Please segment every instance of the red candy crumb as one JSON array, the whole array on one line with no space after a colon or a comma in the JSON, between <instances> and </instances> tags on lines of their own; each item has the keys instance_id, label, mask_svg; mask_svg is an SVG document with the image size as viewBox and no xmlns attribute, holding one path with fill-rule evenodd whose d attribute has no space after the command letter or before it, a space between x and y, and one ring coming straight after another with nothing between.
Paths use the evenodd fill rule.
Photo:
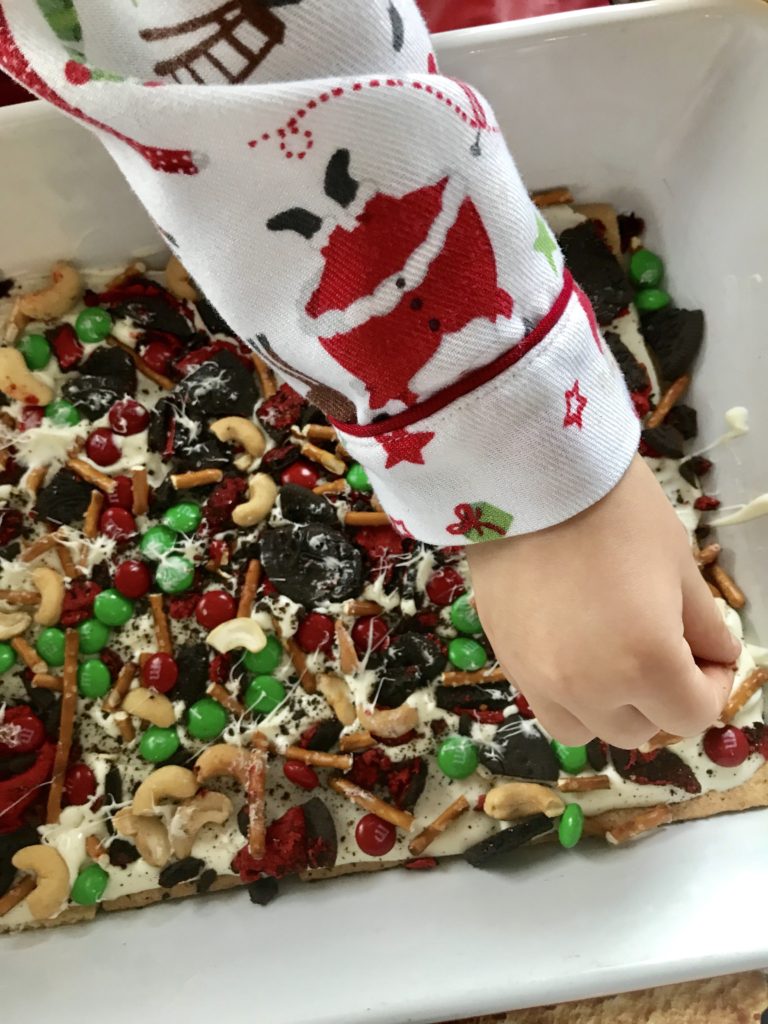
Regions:
<instances>
[{"instance_id":1,"label":"red candy crumb","mask_svg":"<svg viewBox=\"0 0 768 1024\"><path fill-rule=\"evenodd\" d=\"M87 455L97 466L106 467L112 465L120 459L121 455L120 449L116 443L112 431L108 428L102 427L93 431L86 440L85 449Z\"/></svg>"},{"instance_id":2,"label":"red candy crumb","mask_svg":"<svg viewBox=\"0 0 768 1024\"><path fill-rule=\"evenodd\" d=\"M98 655L99 659L106 665L109 670L111 678L115 681L123 666L124 662L120 656L115 651L110 648L104 648Z\"/></svg>"},{"instance_id":3,"label":"red candy crumb","mask_svg":"<svg viewBox=\"0 0 768 1024\"><path fill-rule=\"evenodd\" d=\"M369 651L386 650L390 645L389 628L385 620L378 616L373 617L363 617L356 620L351 630L351 635L357 654L363 658Z\"/></svg>"},{"instance_id":4,"label":"red candy crumb","mask_svg":"<svg viewBox=\"0 0 768 1024\"><path fill-rule=\"evenodd\" d=\"M302 619L296 634L296 640L298 644L305 653L311 653L319 650L330 656L332 653L335 634L335 623L331 617L317 612L311 612Z\"/></svg>"},{"instance_id":5,"label":"red candy crumb","mask_svg":"<svg viewBox=\"0 0 768 1024\"><path fill-rule=\"evenodd\" d=\"M25 771L7 780L0 781L0 834L12 832L21 827L24 811L38 801L45 798L44 787L52 776L56 745L46 739L40 749L35 763Z\"/></svg>"},{"instance_id":6,"label":"red candy crumb","mask_svg":"<svg viewBox=\"0 0 768 1024\"><path fill-rule=\"evenodd\" d=\"M320 478L320 473L317 468L305 460L300 459L284 469L280 475L280 481L282 485L292 484L304 487L308 489L312 489L317 485Z\"/></svg>"},{"instance_id":7,"label":"red candy crumb","mask_svg":"<svg viewBox=\"0 0 768 1024\"><path fill-rule=\"evenodd\" d=\"M418 871L431 870L438 866L438 862L436 858L432 857L423 857L410 860L402 864L405 869Z\"/></svg>"},{"instance_id":8,"label":"red candy crumb","mask_svg":"<svg viewBox=\"0 0 768 1024\"><path fill-rule=\"evenodd\" d=\"M137 599L147 594L151 587L152 580L150 571L146 564L137 560L126 560L117 566L114 576L114 584L116 589L125 596L132 599Z\"/></svg>"},{"instance_id":9,"label":"red candy crumb","mask_svg":"<svg viewBox=\"0 0 768 1024\"><path fill-rule=\"evenodd\" d=\"M210 533L216 534L232 527L232 512L237 505L241 503L248 486L247 482L243 477L235 476L230 476L222 480L211 493L205 504L203 514L204 520Z\"/></svg>"},{"instance_id":10,"label":"red candy crumb","mask_svg":"<svg viewBox=\"0 0 768 1024\"><path fill-rule=\"evenodd\" d=\"M157 373L167 377L173 365L175 358L179 351L178 347L174 347L164 340L153 340L143 349L142 356L146 364Z\"/></svg>"},{"instance_id":11,"label":"red candy crumb","mask_svg":"<svg viewBox=\"0 0 768 1024\"><path fill-rule=\"evenodd\" d=\"M84 349L78 338L73 326L69 324L62 324L48 331L46 336L62 371L66 372L78 366L84 354Z\"/></svg>"},{"instance_id":12,"label":"red candy crumb","mask_svg":"<svg viewBox=\"0 0 768 1024\"><path fill-rule=\"evenodd\" d=\"M307 831L304 813L302 807L293 807L267 828L264 857L257 860L251 856L246 845L238 852L232 863L233 869L238 872L243 882L251 882L263 875L279 878L298 872L308 867Z\"/></svg>"},{"instance_id":13,"label":"red candy crumb","mask_svg":"<svg viewBox=\"0 0 768 1024\"><path fill-rule=\"evenodd\" d=\"M449 567L444 567L433 573L426 586L427 594L433 603L440 606L448 606L466 591L466 585L462 576L456 569Z\"/></svg>"},{"instance_id":14,"label":"red candy crumb","mask_svg":"<svg viewBox=\"0 0 768 1024\"><path fill-rule=\"evenodd\" d=\"M21 512L16 509L2 509L0 512L0 546L4 546L10 543L16 539L21 535L23 528L23 517Z\"/></svg>"},{"instance_id":15,"label":"red candy crumb","mask_svg":"<svg viewBox=\"0 0 768 1024\"><path fill-rule=\"evenodd\" d=\"M516 705L520 716L525 719L531 719L535 717L534 713L531 708L528 701L522 693L517 693L513 701Z\"/></svg>"},{"instance_id":16,"label":"red candy crumb","mask_svg":"<svg viewBox=\"0 0 768 1024\"><path fill-rule=\"evenodd\" d=\"M694 508L699 511L712 511L718 509L721 505L721 501L713 496L702 495L695 500L694 504Z\"/></svg>"},{"instance_id":17,"label":"red candy crumb","mask_svg":"<svg viewBox=\"0 0 768 1024\"><path fill-rule=\"evenodd\" d=\"M40 426L44 416L44 408L36 405L25 405L22 410L18 422L18 426L21 431L29 430Z\"/></svg>"},{"instance_id":18,"label":"red candy crumb","mask_svg":"<svg viewBox=\"0 0 768 1024\"><path fill-rule=\"evenodd\" d=\"M392 761L382 750L375 747L363 752L353 755L353 767L347 774L346 778L355 785L368 790L374 789L377 785L385 783L387 773L392 769Z\"/></svg>"},{"instance_id":19,"label":"red candy crumb","mask_svg":"<svg viewBox=\"0 0 768 1024\"><path fill-rule=\"evenodd\" d=\"M319 779L317 774L311 766L302 762L293 760L288 760L284 762L283 769L284 774L287 779L294 784L305 790L310 791L314 790L319 784Z\"/></svg>"},{"instance_id":20,"label":"red candy crumb","mask_svg":"<svg viewBox=\"0 0 768 1024\"><path fill-rule=\"evenodd\" d=\"M486 798L486 794L484 793L477 797L475 804L475 810L479 812L483 811L485 803Z\"/></svg>"},{"instance_id":21,"label":"red candy crumb","mask_svg":"<svg viewBox=\"0 0 768 1024\"><path fill-rule=\"evenodd\" d=\"M167 609L168 616L175 620L182 620L191 617L195 612L200 598L200 594L185 594L179 596L171 597L168 602Z\"/></svg>"},{"instance_id":22,"label":"red candy crumb","mask_svg":"<svg viewBox=\"0 0 768 1024\"><path fill-rule=\"evenodd\" d=\"M395 826L374 814L370 813L364 816L358 821L355 831L356 842L362 851L370 857L383 857L393 849L396 841L397 835Z\"/></svg>"},{"instance_id":23,"label":"red candy crumb","mask_svg":"<svg viewBox=\"0 0 768 1024\"><path fill-rule=\"evenodd\" d=\"M741 729L731 726L723 728L712 728L704 735L703 746L707 757L716 764L722 767L737 767L743 763L750 754L750 746L746 735Z\"/></svg>"},{"instance_id":24,"label":"red candy crumb","mask_svg":"<svg viewBox=\"0 0 768 1024\"><path fill-rule=\"evenodd\" d=\"M65 773L64 792L68 805L84 806L96 793L96 780L93 772L85 763L79 762L70 766Z\"/></svg>"},{"instance_id":25,"label":"red candy crumb","mask_svg":"<svg viewBox=\"0 0 768 1024\"><path fill-rule=\"evenodd\" d=\"M114 540L119 544L127 543L136 536L137 528L133 514L126 509L119 507L107 507L102 513L99 523L99 529L106 536Z\"/></svg>"},{"instance_id":26,"label":"red candy crumb","mask_svg":"<svg viewBox=\"0 0 768 1024\"><path fill-rule=\"evenodd\" d=\"M237 608L234 598L224 590L217 589L208 591L201 596L195 608L195 617L200 625L209 630L235 617Z\"/></svg>"},{"instance_id":27,"label":"red candy crumb","mask_svg":"<svg viewBox=\"0 0 768 1024\"><path fill-rule=\"evenodd\" d=\"M100 593L102 588L94 582L82 579L76 579L67 585L64 596L60 621L60 625L67 627L75 626L91 617L93 604L96 596Z\"/></svg>"},{"instance_id":28,"label":"red candy crumb","mask_svg":"<svg viewBox=\"0 0 768 1024\"><path fill-rule=\"evenodd\" d=\"M283 384L277 391L275 395L265 400L258 408L256 414L260 421L274 431L286 430L298 423L302 412L306 405L305 400L292 388L287 384Z\"/></svg>"},{"instance_id":29,"label":"red candy crumb","mask_svg":"<svg viewBox=\"0 0 768 1024\"><path fill-rule=\"evenodd\" d=\"M145 687L153 689L160 693L167 693L174 688L178 679L178 668L177 664L171 655L163 652L151 654L144 662L141 669L142 682Z\"/></svg>"}]
</instances>

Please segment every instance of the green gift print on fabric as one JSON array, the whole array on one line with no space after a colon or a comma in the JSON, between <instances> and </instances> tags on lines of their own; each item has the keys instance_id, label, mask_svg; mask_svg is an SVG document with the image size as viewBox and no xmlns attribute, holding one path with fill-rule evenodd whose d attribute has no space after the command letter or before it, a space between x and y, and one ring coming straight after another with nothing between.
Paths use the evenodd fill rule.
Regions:
<instances>
[{"instance_id":1,"label":"green gift print on fabric","mask_svg":"<svg viewBox=\"0 0 768 1024\"><path fill-rule=\"evenodd\" d=\"M457 521L447 526L447 531L453 535L465 537L470 542L480 542L497 540L506 535L511 526L514 519L513 515L487 502L476 502L459 504L454 508L454 513L457 517Z\"/></svg>"},{"instance_id":2,"label":"green gift print on fabric","mask_svg":"<svg viewBox=\"0 0 768 1024\"><path fill-rule=\"evenodd\" d=\"M67 43L82 43L82 31L76 9L72 0L37 0L38 6L48 25L60 40Z\"/></svg>"}]
</instances>

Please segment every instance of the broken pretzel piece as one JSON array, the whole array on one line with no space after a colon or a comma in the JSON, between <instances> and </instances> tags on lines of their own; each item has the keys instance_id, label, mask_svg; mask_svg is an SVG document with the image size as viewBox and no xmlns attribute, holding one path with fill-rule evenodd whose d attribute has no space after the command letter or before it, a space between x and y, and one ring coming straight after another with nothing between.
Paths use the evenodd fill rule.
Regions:
<instances>
[{"instance_id":1,"label":"broken pretzel piece","mask_svg":"<svg viewBox=\"0 0 768 1024\"><path fill-rule=\"evenodd\" d=\"M675 380L662 395L657 406L649 416L645 425L646 429L652 429L660 426L679 399L684 395L691 383L690 375L683 375Z\"/></svg>"},{"instance_id":2,"label":"broken pretzel piece","mask_svg":"<svg viewBox=\"0 0 768 1024\"><path fill-rule=\"evenodd\" d=\"M561 778L558 782L558 789L562 792L570 793L573 792L586 792L609 789L611 788L611 783L610 776L599 774L598 775L573 777L569 778Z\"/></svg>"},{"instance_id":3,"label":"broken pretzel piece","mask_svg":"<svg viewBox=\"0 0 768 1024\"><path fill-rule=\"evenodd\" d=\"M408 848L410 853L414 856L419 856L445 831L449 824L456 820L469 810L469 804L466 797L462 795L445 809L439 816L410 842Z\"/></svg>"},{"instance_id":4,"label":"broken pretzel piece","mask_svg":"<svg viewBox=\"0 0 768 1024\"><path fill-rule=\"evenodd\" d=\"M66 464L69 469L84 481L97 488L107 495L111 495L117 486L117 481L96 469L84 460L77 458L70 458Z\"/></svg>"},{"instance_id":5,"label":"broken pretzel piece","mask_svg":"<svg viewBox=\"0 0 768 1024\"><path fill-rule=\"evenodd\" d=\"M149 490L148 477L146 468L136 468L131 471L133 500L132 503L132 511L135 516L146 515L149 508Z\"/></svg>"},{"instance_id":6,"label":"broken pretzel piece","mask_svg":"<svg viewBox=\"0 0 768 1024\"><path fill-rule=\"evenodd\" d=\"M157 650L162 653L172 654L173 648L168 618L165 610L163 596L160 594L151 594L149 597L149 602L154 625L155 634L157 646Z\"/></svg>"},{"instance_id":7,"label":"broken pretzel piece","mask_svg":"<svg viewBox=\"0 0 768 1024\"><path fill-rule=\"evenodd\" d=\"M747 678L730 697L721 714L720 719L724 724L730 723L738 712L744 707L754 694L768 683L768 669L759 667L752 671Z\"/></svg>"},{"instance_id":8,"label":"broken pretzel piece","mask_svg":"<svg viewBox=\"0 0 768 1024\"><path fill-rule=\"evenodd\" d=\"M714 564L709 567L708 572L712 580L728 604L734 609L739 610L745 606L747 599L745 595L735 582L719 564Z\"/></svg>"},{"instance_id":9,"label":"broken pretzel piece","mask_svg":"<svg viewBox=\"0 0 768 1024\"><path fill-rule=\"evenodd\" d=\"M50 789L47 802L46 821L49 824L57 823L60 817L64 780L72 744L75 712L77 704L77 682L79 635L74 629L67 629L65 636L64 663L62 677L62 691L59 730Z\"/></svg>"},{"instance_id":10,"label":"broken pretzel piece","mask_svg":"<svg viewBox=\"0 0 768 1024\"><path fill-rule=\"evenodd\" d=\"M320 751L316 751L290 745L282 754L288 760L293 760L319 767L334 768L346 772L353 767L353 758L349 755L338 755Z\"/></svg>"},{"instance_id":11,"label":"broken pretzel piece","mask_svg":"<svg viewBox=\"0 0 768 1024\"><path fill-rule=\"evenodd\" d=\"M83 532L85 537L91 540L95 539L99 533L99 524L102 511L105 500L104 494L98 490L92 490L91 496L84 520Z\"/></svg>"},{"instance_id":12,"label":"broken pretzel piece","mask_svg":"<svg viewBox=\"0 0 768 1024\"><path fill-rule=\"evenodd\" d=\"M615 826L604 834L609 843L617 845L636 838L644 833L671 821L673 817L671 810L664 804L641 811L621 824Z\"/></svg>"},{"instance_id":13,"label":"broken pretzel piece","mask_svg":"<svg viewBox=\"0 0 768 1024\"><path fill-rule=\"evenodd\" d=\"M345 797L364 809L377 815L384 820L407 832L412 829L414 821L413 815L381 800L368 791L363 789L346 779L337 777L330 780L329 786L336 792Z\"/></svg>"},{"instance_id":14,"label":"broken pretzel piece","mask_svg":"<svg viewBox=\"0 0 768 1024\"><path fill-rule=\"evenodd\" d=\"M337 476L343 476L347 471L346 463L335 455L309 442L305 442L301 444L300 449L303 456L321 465L329 472Z\"/></svg>"},{"instance_id":15,"label":"broken pretzel piece","mask_svg":"<svg viewBox=\"0 0 768 1024\"><path fill-rule=\"evenodd\" d=\"M562 186L534 192L531 195L531 200L540 210L553 205L572 204L574 198L571 191L568 187Z\"/></svg>"},{"instance_id":16,"label":"broken pretzel piece","mask_svg":"<svg viewBox=\"0 0 768 1024\"><path fill-rule=\"evenodd\" d=\"M213 484L220 483L223 479L223 470L215 468L208 468L195 471L186 472L178 474L171 474L170 478L173 486L176 490L180 490L193 489Z\"/></svg>"},{"instance_id":17,"label":"broken pretzel piece","mask_svg":"<svg viewBox=\"0 0 768 1024\"><path fill-rule=\"evenodd\" d=\"M341 620L337 620L335 624L335 631L339 652L339 666L343 675L353 675L359 668L359 662L354 644L350 634Z\"/></svg>"},{"instance_id":18,"label":"broken pretzel piece","mask_svg":"<svg viewBox=\"0 0 768 1024\"><path fill-rule=\"evenodd\" d=\"M102 706L103 710L107 713L113 713L119 709L125 696L128 692L136 672L136 667L132 662L125 663L119 673L115 684L104 699Z\"/></svg>"}]
</instances>

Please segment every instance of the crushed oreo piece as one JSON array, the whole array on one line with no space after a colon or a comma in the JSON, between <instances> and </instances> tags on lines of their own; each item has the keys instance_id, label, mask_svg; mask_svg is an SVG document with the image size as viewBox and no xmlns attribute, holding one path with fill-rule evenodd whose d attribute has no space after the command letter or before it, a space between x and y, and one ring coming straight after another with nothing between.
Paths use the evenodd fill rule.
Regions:
<instances>
[{"instance_id":1,"label":"crushed oreo piece","mask_svg":"<svg viewBox=\"0 0 768 1024\"><path fill-rule=\"evenodd\" d=\"M38 492L35 503L35 510L38 517L56 525L68 525L84 517L91 499L91 487L68 469L63 468Z\"/></svg>"},{"instance_id":2,"label":"crushed oreo piece","mask_svg":"<svg viewBox=\"0 0 768 1024\"><path fill-rule=\"evenodd\" d=\"M628 252L633 238L641 238L645 232L645 220L632 212L631 213L618 215L618 224L620 236L621 249L622 253Z\"/></svg>"},{"instance_id":3,"label":"crushed oreo piece","mask_svg":"<svg viewBox=\"0 0 768 1024\"><path fill-rule=\"evenodd\" d=\"M498 728L491 742L480 749L479 755L481 763L492 773L512 778L540 782L555 782L559 778L560 770L559 763L548 740L533 721L523 720L520 715L512 715Z\"/></svg>"},{"instance_id":4,"label":"crushed oreo piece","mask_svg":"<svg viewBox=\"0 0 768 1024\"><path fill-rule=\"evenodd\" d=\"M279 894L279 884L276 878L267 876L253 882L248 885L248 892L251 903L262 906L266 906L274 900Z\"/></svg>"},{"instance_id":5,"label":"crushed oreo piece","mask_svg":"<svg viewBox=\"0 0 768 1024\"><path fill-rule=\"evenodd\" d=\"M90 421L94 421L106 415L110 409L125 393L121 384L114 379L87 375L81 375L67 380L62 387L62 396L72 403L80 414Z\"/></svg>"},{"instance_id":6,"label":"crushed oreo piece","mask_svg":"<svg viewBox=\"0 0 768 1024\"><path fill-rule=\"evenodd\" d=\"M651 385L649 376L646 367L638 361L630 350L623 342L618 334L612 331L606 331L603 336L618 364L628 389L631 392L642 392Z\"/></svg>"},{"instance_id":7,"label":"crushed oreo piece","mask_svg":"<svg viewBox=\"0 0 768 1024\"><path fill-rule=\"evenodd\" d=\"M259 395L253 374L246 371L240 359L231 351L224 349L215 353L206 361L193 369L179 384L177 388L182 398L186 414L192 418L205 420L226 416L238 416L251 418Z\"/></svg>"},{"instance_id":8,"label":"crushed oreo piece","mask_svg":"<svg viewBox=\"0 0 768 1024\"><path fill-rule=\"evenodd\" d=\"M589 764L595 772L600 773L606 768L608 761L606 745L598 739L592 739L586 746L586 751Z\"/></svg>"},{"instance_id":9,"label":"crushed oreo piece","mask_svg":"<svg viewBox=\"0 0 768 1024\"><path fill-rule=\"evenodd\" d=\"M339 521L335 507L325 498L321 495L317 495L307 488L294 484L286 484L281 487L279 499L280 503L280 509L284 518L296 524L318 523L332 526L337 525Z\"/></svg>"},{"instance_id":10,"label":"crushed oreo piece","mask_svg":"<svg viewBox=\"0 0 768 1024\"><path fill-rule=\"evenodd\" d=\"M183 700L188 707L192 704L206 696L209 680L209 649L204 642L184 644L176 650L175 657L179 672L178 681L170 692L169 696L172 701Z\"/></svg>"},{"instance_id":11,"label":"crushed oreo piece","mask_svg":"<svg viewBox=\"0 0 768 1024\"><path fill-rule=\"evenodd\" d=\"M670 786L681 789L690 794L697 794L701 792L701 784L692 770L681 758L668 748L664 748L644 754L636 750L627 751L614 747L610 747L611 760L615 769L621 777L638 784L647 784L659 786Z\"/></svg>"},{"instance_id":12,"label":"crushed oreo piece","mask_svg":"<svg viewBox=\"0 0 768 1024\"><path fill-rule=\"evenodd\" d=\"M61 697L54 692L33 686L25 679L24 684L27 696L27 701L43 724L45 730L46 738L55 742L58 738L59 733Z\"/></svg>"},{"instance_id":13,"label":"crushed oreo piece","mask_svg":"<svg viewBox=\"0 0 768 1024\"><path fill-rule=\"evenodd\" d=\"M599 324L608 325L633 301L634 292L623 268L601 235L594 222L588 220L561 233L558 240L565 257L566 262L576 281L590 299Z\"/></svg>"},{"instance_id":14,"label":"crushed oreo piece","mask_svg":"<svg viewBox=\"0 0 768 1024\"><path fill-rule=\"evenodd\" d=\"M482 868L499 856L513 852L538 838L554 831L553 821L544 814L538 814L524 819L472 846L463 853L463 858L473 867Z\"/></svg>"},{"instance_id":15,"label":"crushed oreo piece","mask_svg":"<svg viewBox=\"0 0 768 1024\"><path fill-rule=\"evenodd\" d=\"M642 327L645 340L655 359L661 376L666 381L671 382L688 372L698 354L703 342L705 322L703 311L667 308L645 315L642 320Z\"/></svg>"},{"instance_id":16,"label":"crushed oreo piece","mask_svg":"<svg viewBox=\"0 0 768 1024\"><path fill-rule=\"evenodd\" d=\"M197 878L205 867L205 862L199 858L190 856L169 864L161 870L158 879L159 885L163 888L169 889L181 883Z\"/></svg>"},{"instance_id":17,"label":"crushed oreo piece","mask_svg":"<svg viewBox=\"0 0 768 1024\"><path fill-rule=\"evenodd\" d=\"M334 866L337 858L338 844L336 829L333 818L325 804L317 796L303 804L306 828L308 865L311 868L330 868Z\"/></svg>"},{"instance_id":18,"label":"crushed oreo piece","mask_svg":"<svg viewBox=\"0 0 768 1024\"><path fill-rule=\"evenodd\" d=\"M302 736L300 744L304 749L322 752L329 752L337 744L343 728L343 724L334 718L332 719L324 719L310 727Z\"/></svg>"},{"instance_id":19,"label":"crushed oreo piece","mask_svg":"<svg viewBox=\"0 0 768 1024\"><path fill-rule=\"evenodd\" d=\"M136 367L129 354L118 347L100 346L91 353L80 368L83 375L112 381L120 388L122 398L124 394L135 395L138 381Z\"/></svg>"},{"instance_id":20,"label":"crushed oreo piece","mask_svg":"<svg viewBox=\"0 0 768 1024\"><path fill-rule=\"evenodd\" d=\"M401 634L393 639L385 655L379 682L378 703L390 707L396 707L403 703L412 692L429 684L443 672L447 664L447 658L442 648L432 637L411 631Z\"/></svg>"},{"instance_id":21,"label":"crushed oreo piece","mask_svg":"<svg viewBox=\"0 0 768 1024\"><path fill-rule=\"evenodd\" d=\"M192 326L187 318L178 310L177 305L169 294L144 295L131 297L114 308L113 315L117 318L130 318L139 328L171 334L181 339L188 339L193 332Z\"/></svg>"},{"instance_id":22,"label":"crushed oreo piece","mask_svg":"<svg viewBox=\"0 0 768 1024\"><path fill-rule=\"evenodd\" d=\"M256 415L264 428L278 443L282 441L291 427L300 423L301 417L307 403L289 384L283 384L278 389L276 394L262 402L256 411Z\"/></svg>"},{"instance_id":23,"label":"crushed oreo piece","mask_svg":"<svg viewBox=\"0 0 768 1024\"><path fill-rule=\"evenodd\" d=\"M362 559L359 551L338 531L319 524L281 527L265 533L261 541L262 564L271 582L280 593L305 606L311 606L321 601L339 602L355 596L361 591L363 576Z\"/></svg>"},{"instance_id":24,"label":"crushed oreo piece","mask_svg":"<svg viewBox=\"0 0 768 1024\"><path fill-rule=\"evenodd\" d=\"M437 707L455 713L457 709L502 711L509 706L511 698L508 686L502 684L497 686L492 685L486 686L480 685L448 686L438 685L435 696Z\"/></svg>"},{"instance_id":25,"label":"crushed oreo piece","mask_svg":"<svg viewBox=\"0 0 768 1024\"><path fill-rule=\"evenodd\" d=\"M677 430L686 441L694 439L698 434L698 424L697 411L693 408L684 404L678 404L672 408L666 417L665 423Z\"/></svg>"},{"instance_id":26,"label":"crushed oreo piece","mask_svg":"<svg viewBox=\"0 0 768 1024\"><path fill-rule=\"evenodd\" d=\"M659 456L675 459L682 458L684 451L684 439L682 434L672 426L667 423L663 423L657 427L644 429L641 433L642 441Z\"/></svg>"},{"instance_id":27,"label":"crushed oreo piece","mask_svg":"<svg viewBox=\"0 0 768 1024\"><path fill-rule=\"evenodd\" d=\"M288 443L276 447L266 452L262 458L259 468L260 472L266 472L279 482L282 472L299 459L301 454L298 446Z\"/></svg>"},{"instance_id":28,"label":"crushed oreo piece","mask_svg":"<svg viewBox=\"0 0 768 1024\"><path fill-rule=\"evenodd\" d=\"M207 868L199 877L196 884L196 890L199 895L206 894L218 877L217 872L211 868Z\"/></svg>"},{"instance_id":29,"label":"crushed oreo piece","mask_svg":"<svg viewBox=\"0 0 768 1024\"><path fill-rule=\"evenodd\" d=\"M698 487L700 477L705 476L711 471L713 464L710 459L700 456L695 456L680 465L679 469L682 476L691 486Z\"/></svg>"},{"instance_id":30,"label":"crushed oreo piece","mask_svg":"<svg viewBox=\"0 0 768 1024\"><path fill-rule=\"evenodd\" d=\"M110 842L107 848L108 857L111 865L121 868L125 868L139 859L140 855L134 844L124 839L117 837Z\"/></svg>"},{"instance_id":31,"label":"crushed oreo piece","mask_svg":"<svg viewBox=\"0 0 768 1024\"><path fill-rule=\"evenodd\" d=\"M224 319L207 299L203 298L199 298L195 304L198 312L209 333L213 335L219 334L234 338L236 334L229 326Z\"/></svg>"},{"instance_id":32,"label":"crushed oreo piece","mask_svg":"<svg viewBox=\"0 0 768 1024\"><path fill-rule=\"evenodd\" d=\"M40 840L37 830L31 826L24 826L17 830L4 834L0 834L0 898L4 895L14 882L17 872L11 862L13 857L18 851L28 846L37 845Z\"/></svg>"}]
</instances>

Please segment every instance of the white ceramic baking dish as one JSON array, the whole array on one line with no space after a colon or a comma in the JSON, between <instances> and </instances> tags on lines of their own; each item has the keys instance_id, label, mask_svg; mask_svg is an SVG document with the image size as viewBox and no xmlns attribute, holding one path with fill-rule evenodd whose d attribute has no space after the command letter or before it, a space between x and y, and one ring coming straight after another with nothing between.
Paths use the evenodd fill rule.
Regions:
<instances>
[{"instance_id":1,"label":"white ceramic baking dish","mask_svg":"<svg viewBox=\"0 0 768 1024\"><path fill-rule=\"evenodd\" d=\"M672 828L623 850L585 844L569 855L556 848L524 852L511 868L481 873L458 863L426 875L401 871L290 889L267 909L251 907L243 893L105 917L91 925L0 939L0 1018L9 1024L35 1018L80 1023L84 1015L117 1024L165 1020L196 1024L218 1020L284 1024L395 1024L429 1022L768 965L768 888L765 883L767 811ZM768 296L765 169L768 164L768 7L758 0L662 1L447 34L437 40L444 72L473 81L491 100L531 187L569 182L581 197L611 201L648 217L650 243L668 259L676 300L707 308L708 346L695 383L704 439L721 434L723 411L737 403L749 406L753 433L720 453L717 483L726 504L748 499L768 489L764 452L768 421L765 333ZM153 228L99 145L80 128L38 104L0 112L0 266L6 274L47 267L53 257L72 257L89 264L110 264L160 248ZM755 632L768 637L768 598L762 581L768 566L768 519L724 533L739 579L752 598L750 616Z\"/></svg>"}]
</instances>

